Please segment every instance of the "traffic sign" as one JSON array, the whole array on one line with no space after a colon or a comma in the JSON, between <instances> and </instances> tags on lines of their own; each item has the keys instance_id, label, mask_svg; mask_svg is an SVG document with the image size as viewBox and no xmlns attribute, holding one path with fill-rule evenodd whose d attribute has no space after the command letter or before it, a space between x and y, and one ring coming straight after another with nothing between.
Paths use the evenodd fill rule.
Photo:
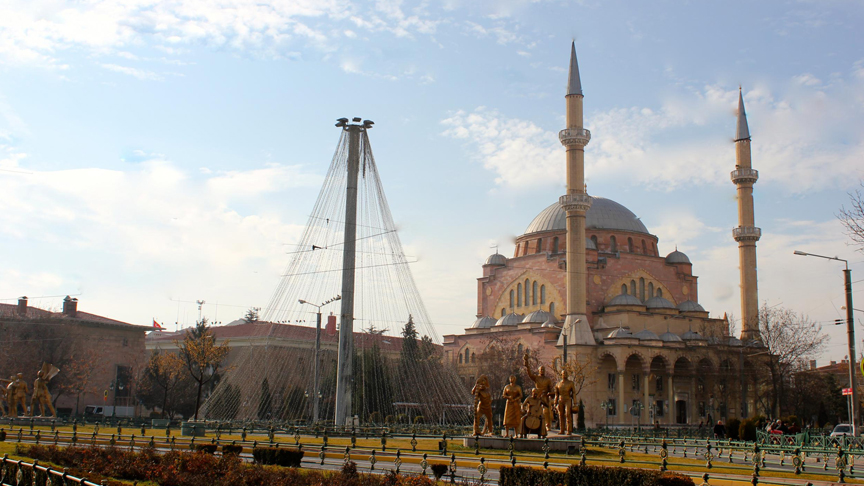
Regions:
<instances>
[{"instance_id":1,"label":"traffic sign","mask_svg":"<svg viewBox=\"0 0 864 486\"><path fill-rule=\"evenodd\" d=\"M842 395L844 396L848 396L852 395L852 388L843 388L842 391Z\"/></svg>"}]
</instances>

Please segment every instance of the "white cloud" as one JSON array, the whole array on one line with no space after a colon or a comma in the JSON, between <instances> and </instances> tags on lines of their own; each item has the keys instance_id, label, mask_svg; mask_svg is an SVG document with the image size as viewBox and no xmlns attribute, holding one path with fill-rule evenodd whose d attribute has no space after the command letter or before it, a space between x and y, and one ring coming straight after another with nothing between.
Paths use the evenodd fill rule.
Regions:
<instances>
[{"instance_id":1,"label":"white cloud","mask_svg":"<svg viewBox=\"0 0 864 486\"><path fill-rule=\"evenodd\" d=\"M151 71L125 66L107 63L104 63L100 65L106 69L116 72L132 76L140 80L147 80L160 81L165 80L163 76L157 73Z\"/></svg>"},{"instance_id":2,"label":"white cloud","mask_svg":"<svg viewBox=\"0 0 864 486\"><path fill-rule=\"evenodd\" d=\"M668 191L685 184L726 184L735 158L732 142L737 90L708 84L700 89L684 88L655 107L615 108L599 112L588 110L585 117L586 125L592 132L592 140L586 148L586 178L590 187L592 181L622 181ZM776 183L795 193L830 187L845 187L862 176L861 161L864 157L864 103L849 103L861 99L862 79L838 79L836 86L824 87L811 77L804 75L792 79L781 94L760 86L744 93L753 141L752 146L754 168L760 170L763 183ZM555 131L544 129L530 121L507 118L497 111L481 107L472 112L459 111L442 121L445 136L464 140L475 157L496 174L496 183L505 187L520 187L560 185L564 174L564 156Z\"/></svg>"}]
</instances>

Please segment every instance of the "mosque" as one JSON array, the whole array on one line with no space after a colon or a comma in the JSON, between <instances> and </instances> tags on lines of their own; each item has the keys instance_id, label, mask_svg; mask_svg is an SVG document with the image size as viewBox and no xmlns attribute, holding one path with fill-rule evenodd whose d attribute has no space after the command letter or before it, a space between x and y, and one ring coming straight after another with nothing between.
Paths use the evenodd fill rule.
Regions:
<instances>
[{"instance_id":1,"label":"mosque","mask_svg":"<svg viewBox=\"0 0 864 486\"><path fill-rule=\"evenodd\" d=\"M754 224L752 188L758 177L750 162L750 135L740 92L735 147L736 164L730 176L738 191L739 226L733 229L733 239L738 242L741 273L741 336L731 336L728 318L711 318L698 299L698 279L688 256L677 250L661 256L657 238L632 211L611 199L588 195L584 181L584 149L592 135L583 126L583 93L574 43L571 49L568 86L565 98L567 126L558 136L566 149L567 193L540 212L517 239L514 254L509 258L496 252L485 261L478 283L477 320L463 334L444 336L445 359L454 366L467 385L486 372L482 356L491 347L505 342L517 360L524 351L534 351L551 375L552 360L563 355L585 364L586 383L581 393L587 426L646 424L681 425L754 415L757 405L750 361L760 345L757 316L756 244L762 232ZM522 382L526 392L533 386L529 379Z\"/></svg>"}]
</instances>

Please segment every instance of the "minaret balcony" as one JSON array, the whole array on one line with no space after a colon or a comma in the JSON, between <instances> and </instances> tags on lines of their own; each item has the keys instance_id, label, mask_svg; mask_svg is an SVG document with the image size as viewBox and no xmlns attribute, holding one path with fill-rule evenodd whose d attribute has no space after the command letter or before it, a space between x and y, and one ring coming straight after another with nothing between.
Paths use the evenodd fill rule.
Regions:
<instances>
[{"instance_id":1,"label":"minaret balcony","mask_svg":"<svg viewBox=\"0 0 864 486\"><path fill-rule=\"evenodd\" d=\"M745 183L755 183L758 179L758 171L750 168L739 168L731 172L731 178L732 182L736 184Z\"/></svg>"},{"instance_id":2,"label":"minaret balcony","mask_svg":"<svg viewBox=\"0 0 864 486\"><path fill-rule=\"evenodd\" d=\"M740 226L733 229L733 235L734 239L738 242L747 241L758 241L761 237L761 229L757 227L747 226Z\"/></svg>"},{"instance_id":3,"label":"minaret balcony","mask_svg":"<svg viewBox=\"0 0 864 486\"><path fill-rule=\"evenodd\" d=\"M590 141L591 135L589 130L582 128L569 128L559 131L559 139L563 146L575 145L584 146Z\"/></svg>"},{"instance_id":4,"label":"minaret balcony","mask_svg":"<svg viewBox=\"0 0 864 486\"><path fill-rule=\"evenodd\" d=\"M592 198L588 194L582 193L575 193L571 194L565 194L559 198L559 202L565 211L580 211L587 212L590 208L592 204Z\"/></svg>"}]
</instances>

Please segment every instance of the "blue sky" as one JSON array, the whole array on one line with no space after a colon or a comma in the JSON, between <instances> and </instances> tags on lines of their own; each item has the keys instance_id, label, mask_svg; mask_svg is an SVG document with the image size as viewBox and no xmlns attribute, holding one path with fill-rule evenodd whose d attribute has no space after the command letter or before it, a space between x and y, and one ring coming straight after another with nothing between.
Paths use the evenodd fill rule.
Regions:
<instances>
[{"instance_id":1,"label":"blue sky","mask_svg":"<svg viewBox=\"0 0 864 486\"><path fill-rule=\"evenodd\" d=\"M849 245L834 215L864 175L864 33L864 8L857 2L568 2L564 1L406 2L171 0L65 2L13 0L0 5L0 244L0 299L78 294L84 310L146 325L151 318L188 325L197 317L196 299L205 299L204 313L223 323L241 316L248 306L265 306L311 209L337 141L336 118L358 116L377 122L370 136L391 207L408 254L418 258L413 273L440 334L456 332L473 322L480 265L496 243L506 255L532 218L563 192L564 155L555 135L562 126L569 42L576 39L585 97L585 121L593 136L586 153L588 192L616 200L633 210L660 239L661 253L678 247L689 255L700 278L700 301L714 315L739 314L737 252L730 230L736 223L735 189L728 176L734 165L734 111L739 83L743 86L753 141L753 164L762 176L756 187L757 225L764 229L758 252L761 300L790 307L825 323L842 316L842 276L837 263L791 256L793 248L850 259L855 279L864 278L864 256ZM827 357L842 358L845 349L843 329L830 325ZM33 299L36 306L59 307L59 297Z\"/></svg>"}]
</instances>

